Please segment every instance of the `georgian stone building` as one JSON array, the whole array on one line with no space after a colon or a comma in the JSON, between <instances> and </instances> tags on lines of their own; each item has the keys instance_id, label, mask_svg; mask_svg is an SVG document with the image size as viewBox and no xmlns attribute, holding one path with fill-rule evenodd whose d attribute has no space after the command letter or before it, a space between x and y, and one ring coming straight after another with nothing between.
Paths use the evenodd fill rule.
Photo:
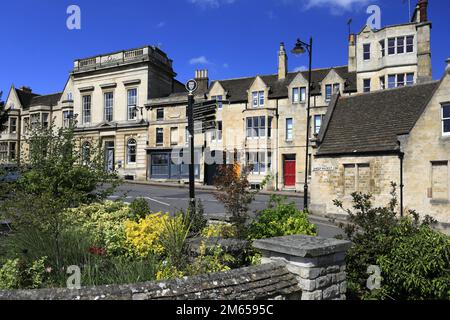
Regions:
<instances>
[{"instance_id":1,"label":"georgian stone building","mask_svg":"<svg viewBox=\"0 0 450 320\"><path fill-rule=\"evenodd\" d=\"M271 177L266 188L281 190L303 190L305 175L311 175L311 166L306 169L306 132L307 98L309 88L312 96L309 158L314 163L315 145L324 117L335 94L343 96L410 85L431 79L430 24L427 15L427 0L420 0L411 22L375 30L365 27L360 33L349 37L349 65L316 69L312 72L312 86L308 88L308 71L289 73L287 49L281 44L278 53L278 72L270 75L256 75L251 77L210 81L207 70L197 70L195 77L199 84L195 102L218 100L217 130L203 134L197 134L195 138L197 183L212 184L218 167L210 159L223 159L223 152L237 152L233 157L243 164L252 164L253 170L250 179L253 187L258 188L267 176ZM76 60L62 92L46 96L37 95L27 88L17 89L12 87L6 103L13 110L8 128L0 137L0 158L7 162L17 161L19 152L24 148L22 141L31 126L41 123L46 124L53 118L57 127L67 125L76 118L80 147L88 151L91 145L100 141L105 149L105 156L110 170L117 170L122 177L139 180L182 181L188 179L188 166L179 161L184 155L178 150L187 145L187 95L183 85L177 80L171 61L165 53L154 47L145 47Z\"/></svg>"}]
</instances>

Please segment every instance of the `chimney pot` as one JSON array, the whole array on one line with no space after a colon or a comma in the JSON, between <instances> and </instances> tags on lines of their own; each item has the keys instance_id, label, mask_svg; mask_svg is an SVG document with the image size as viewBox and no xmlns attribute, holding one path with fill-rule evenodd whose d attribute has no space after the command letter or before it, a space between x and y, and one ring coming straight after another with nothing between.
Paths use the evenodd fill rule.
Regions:
<instances>
[{"instance_id":1,"label":"chimney pot","mask_svg":"<svg viewBox=\"0 0 450 320\"><path fill-rule=\"evenodd\" d=\"M30 93L32 93L32 89L30 87L26 86L22 86L20 89L20 90Z\"/></svg>"}]
</instances>

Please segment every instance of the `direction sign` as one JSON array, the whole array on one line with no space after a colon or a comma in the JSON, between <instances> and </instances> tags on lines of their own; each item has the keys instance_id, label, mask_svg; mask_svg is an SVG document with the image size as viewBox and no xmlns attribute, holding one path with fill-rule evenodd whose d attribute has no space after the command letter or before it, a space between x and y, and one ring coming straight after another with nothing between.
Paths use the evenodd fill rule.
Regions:
<instances>
[{"instance_id":1,"label":"direction sign","mask_svg":"<svg viewBox=\"0 0 450 320\"><path fill-rule=\"evenodd\" d=\"M186 83L186 87L187 91L189 91L191 93L195 92L198 88L198 82L192 79L190 80Z\"/></svg>"}]
</instances>

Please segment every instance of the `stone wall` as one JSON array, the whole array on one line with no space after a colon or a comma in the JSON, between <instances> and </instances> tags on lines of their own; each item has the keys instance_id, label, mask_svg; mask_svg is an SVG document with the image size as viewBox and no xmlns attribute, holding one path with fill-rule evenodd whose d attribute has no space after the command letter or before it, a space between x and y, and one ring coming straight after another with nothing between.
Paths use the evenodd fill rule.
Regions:
<instances>
[{"instance_id":1,"label":"stone wall","mask_svg":"<svg viewBox=\"0 0 450 320\"><path fill-rule=\"evenodd\" d=\"M299 235L255 241L254 247L261 250L263 257L263 263L257 266L210 274L167 281L140 283L142 284L117 285L81 288L80 290L62 289L24 290L16 291L0 291L0 300L318 300L345 299L346 289L346 277L344 260L346 251L350 245L349 241L344 241Z\"/></svg>"}]
</instances>

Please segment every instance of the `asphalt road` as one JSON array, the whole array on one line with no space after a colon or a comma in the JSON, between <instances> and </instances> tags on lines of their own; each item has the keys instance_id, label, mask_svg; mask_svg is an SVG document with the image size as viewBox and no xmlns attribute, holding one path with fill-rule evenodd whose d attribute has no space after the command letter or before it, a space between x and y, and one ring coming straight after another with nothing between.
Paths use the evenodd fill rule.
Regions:
<instances>
[{"instance_id":1,"label":"asphalt road","mask_svg":"<svg viewBox=\"0 0 450 320\"><path fill-rule=\"evenodd\" d=\"M114 201L121 198L126 202L131 202L137 198L143 198L147 200L153 212L167 212L173 214L181 210L186 210L189 200L189 193L187 188L177 188L147 185L131 184L124 184L118 188L114 195L109 198ZM205 208L206 215L211 219L222 219L226 216L224 207L214 197L211 191L197 190L196 194L197 198L201 200ZM317 225L319 232L319 236L330 238L343 234L341 230L335 225L329 222L325 219L321 219L318 217L311 216L310 220ZM253 203L251 207L252 212L256 212L267 207L270 197L269 195L258 195ZM288 201L295 203L298 209L303 209L303 199L298 197L288 197Z\"/></svg>"}]
</instances>

